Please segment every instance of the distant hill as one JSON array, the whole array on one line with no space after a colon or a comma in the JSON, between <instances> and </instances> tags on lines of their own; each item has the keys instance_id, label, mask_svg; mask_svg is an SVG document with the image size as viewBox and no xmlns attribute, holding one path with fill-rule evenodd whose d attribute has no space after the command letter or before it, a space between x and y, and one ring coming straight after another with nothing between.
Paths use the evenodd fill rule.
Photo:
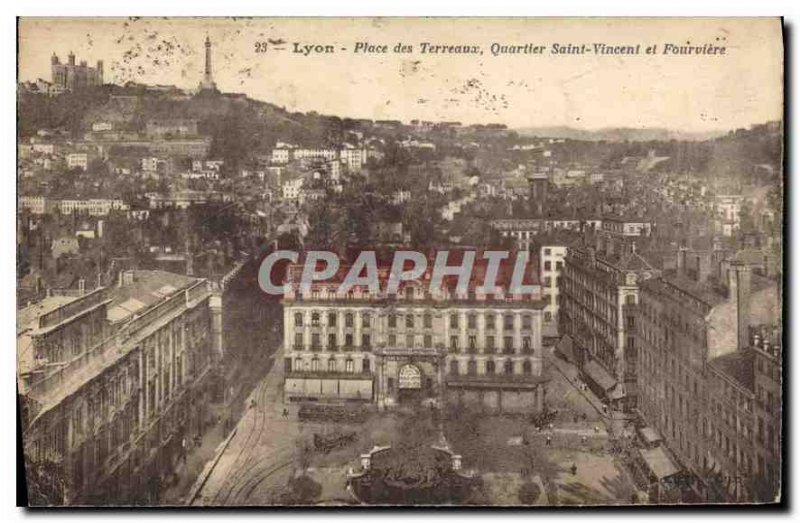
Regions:
<instances>
[{"instance_id":1,"label":"distant hill","mask_svg":"<svg viewBox=\"0 0 800 523\"><path fill-rule=\"evenodd\" d=\"M553 126L549 127L533 127L516 129L520 136L531 136L551 138L561 138L577 140L618 142L631 141L667 141L671 140L698 141L713 139L725 135L726 131L712 131L701 133L692 133L662 128L605 128L593 130L579 129L566 126Z\"/></svg>"}]
</instances>

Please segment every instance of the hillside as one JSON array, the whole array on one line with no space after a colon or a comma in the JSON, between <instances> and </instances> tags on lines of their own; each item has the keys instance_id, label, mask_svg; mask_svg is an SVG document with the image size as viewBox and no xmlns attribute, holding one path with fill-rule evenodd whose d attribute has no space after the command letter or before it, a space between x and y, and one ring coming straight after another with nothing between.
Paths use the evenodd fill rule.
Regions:
<instances>
[{"instance_id":1,"label":"hillside","mask_svg":"<svg viewBox=\"0 0 800 523\"><path fill-rule=\"evenodd\" d=\"M606 128L593 130L581 129L564 126L552 126L550 127L535 127L516 129L520 136L555 138L562 138L575 140L620 142L629 141L667 141L671 140L700 141L711 139L724 135L724 131L700 133L691 133L663 128Z\"/></svg>"}]
</instances>

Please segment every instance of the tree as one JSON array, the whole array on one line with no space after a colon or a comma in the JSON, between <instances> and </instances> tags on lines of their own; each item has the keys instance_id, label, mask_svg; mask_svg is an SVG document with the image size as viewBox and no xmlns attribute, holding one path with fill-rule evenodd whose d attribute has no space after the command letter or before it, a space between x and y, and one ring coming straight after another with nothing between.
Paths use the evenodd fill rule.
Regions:
<instances>
[{"instance_id":1,"label":"tree","mask_svg":"<svg viewBox=\"0 0 800 523\"><path fill-rule=\"evenodd\" d=\"M526 480L520 487L518 495L520 502L526 505L531 505L537 502L541 493L541 489L538 484L530 480Z\"/></svg>"}]
</instances>

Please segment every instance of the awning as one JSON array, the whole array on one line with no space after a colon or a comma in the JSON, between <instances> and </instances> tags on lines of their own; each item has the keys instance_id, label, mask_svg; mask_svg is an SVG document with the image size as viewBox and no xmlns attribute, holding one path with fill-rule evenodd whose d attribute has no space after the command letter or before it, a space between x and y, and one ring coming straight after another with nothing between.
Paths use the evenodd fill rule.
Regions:
<instances>
[{"instance_id":1,"label":"awning","mask_svg":"<svg viewBox=\"0 0 800 523\"><path fill-rule=\"evenodd\" d=\"M612 389L617 383L615 379L609 375L610 374L595 361L590 361L583 366L584 373L593 381L605 391Z\"/></svg>"},{"instance_id":2,"label":"awning","mask_svg":"<svg viewBox=\"0 0 800 523\"><path fill-rule=\"evenodd\" d=\"M608 394L608 398L612 400L617 400L626 397L626 388L622 383L617 383L610 391Z\"/></svg>"},{"instance_id":3,"label":"awning","mask_svg":"<svg viewBox=\"0 0 800 523\"><path fill-rule=\"evenodd\" d=\"M639 429L639 433L645 443L650 444L654 444L662 440L661 436L658 433L654 428L647 426L646 427Z\"/></svg>"},{"instance_id":4,"label":"awning","mask_svg":"<svg viewBox=\"0 0 800 523\"><path fill-rule=\"evenodd\" d=\"M676 466L663 447L657 447L653 449L640 449L639 451L645 463L658 480L664 479L679 473L680 469Z\"/></svg>"},{"instance_id":5,"label":"awning","mask_svg":"<svg viewBox=\"0 0 800 523\"><path fill-rule=\"evenodd\" d=\"M576 362L574 355L573 342L569 335L565 335L560 339L555 348L556 352L569 362L574 363Z\"/></svg>"}]
</instances>

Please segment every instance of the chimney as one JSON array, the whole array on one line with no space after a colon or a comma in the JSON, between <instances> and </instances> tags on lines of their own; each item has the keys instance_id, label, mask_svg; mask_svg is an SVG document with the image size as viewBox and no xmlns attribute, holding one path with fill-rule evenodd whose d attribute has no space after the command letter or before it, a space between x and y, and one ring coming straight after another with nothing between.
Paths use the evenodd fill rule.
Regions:
<instances>
[{"instance_id":1,"label":"chimney","mask_svg":"<svg viewBox=\"0 0 800 523\"><path fill-rule=\"evenodd\" d=\"M687 247L680 246L677 251L676 262L676 269L678 275L684 275L686 270L686 263Z\"/></svg>"},{"instance_id":2,"label":"chimney","mask_svg":"<svg viewBox=\"0 0 800 523\"><path fill-rule=\"evenodd\" d=\"M85 279L81 277L78 281L78 291L80 295L81 295L85 294L86 288L85 283Z\"/></svg>"},{"instance_id":3,"label":"chimney","mask_svg":"<svg viewBox=\"0 0 800 523\"><path fill-rule=\"evenodd\" d=\"M73 52L70 52L68 56L68 64L72 66L76 65L75 64L75 56Z\"/></svg>"},{"instance_id":4,"label":"chimney","mask_svg":"<svg viewBox=\"0 0 800 523\"><path fill-rule=\"evenodd\" d=\"M739 262L732 262L728 272L728 281L729 299L733 301L736 305L737 343L737 348L740 350L747 348L749 344L749 310L751 286L751 273L749 267Z\"/></svg>"}]
</instances>

